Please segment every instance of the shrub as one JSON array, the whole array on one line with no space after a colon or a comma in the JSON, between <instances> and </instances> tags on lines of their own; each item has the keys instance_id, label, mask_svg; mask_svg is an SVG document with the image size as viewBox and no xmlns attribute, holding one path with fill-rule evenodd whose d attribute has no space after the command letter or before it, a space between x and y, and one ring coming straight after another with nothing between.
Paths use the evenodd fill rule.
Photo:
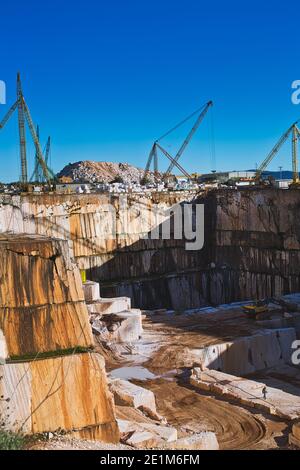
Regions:
<instances>
[{"instance_id":1,"label":"shrub","mask_svg":"<svg viewBox=\"0 0 300 470\"><path fill-rule=\"evenodd\" d=\"M0 450L20 450L24 446L25 438L24 436L20 434L16 434L8 431L2 431L4 430L0 431Z\"/></svg>"}]
</instances>

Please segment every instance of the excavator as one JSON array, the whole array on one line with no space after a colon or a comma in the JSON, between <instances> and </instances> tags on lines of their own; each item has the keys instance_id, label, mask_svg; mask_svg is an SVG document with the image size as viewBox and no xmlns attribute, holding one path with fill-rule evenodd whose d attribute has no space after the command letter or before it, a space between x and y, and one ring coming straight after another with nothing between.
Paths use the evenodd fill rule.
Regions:
<instances>
[{"instance_id":1,"label":"excavator","mask_svg":"<svg viewBox=\"0 0 300 470\"><path fill-rule=\"evenodd\" d=\"M280 313L283 314L286 312L294 312L298 310L297 304L291 301L285 299L281 297L269 297L271 298L266 298L262 300L258 300L251 304L245 305L243 307L244 312L250 317L248 318L256 319L260 319L263 317L268 317L268 314Z\"/></svg>"},{"instance_id":2,"label":"excavator","mask_svg":"<svg viewBox=\"0 0 300 470\"><path fill-rule=\"evenodd\" d=\"M260 301L257 301L253 304L249 305L245 305L244 304L243 309L248 316L255 319L257 315L264 313L269 311L267 303L267 301L262 300L258 300Z\"/></svg>"}]
</instances>

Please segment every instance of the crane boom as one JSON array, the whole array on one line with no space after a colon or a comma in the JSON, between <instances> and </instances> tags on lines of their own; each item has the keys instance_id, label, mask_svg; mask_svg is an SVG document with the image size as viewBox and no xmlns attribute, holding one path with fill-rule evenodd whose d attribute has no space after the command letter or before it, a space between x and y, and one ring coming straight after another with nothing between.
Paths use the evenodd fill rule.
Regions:
<instances>
[{"instance_id":1,"label":"crane boom","mask_svg":"<svg viewBox=\"0 0 300 470\"><path fill-rule=\"evenodd\" d=\"M175 160L177 162L181 156L187 146L201 123L209 109L213 104L213 102L209 101L205 106L201 113L199 115L194 125L188 134L184 141L173 160L174 160L169 166L166 172L166 176L170 174L175 164Z\"/></svg>"},{"instance_id":2,"label":"crane boom","mask_svg":"<svg viewBox=\"0 0 300 470\"><path fill-rule=\"evenodd\" d=\"M17 98L17 101L13 104L4 117L0 123L0 130L4 127L7 122L16 109L18 105L19 100Z\"/></svg>"},{"instance_id":3,"label":"crane boom","mask_svg":"<svg viewBox=\"0 0 300 470\"><path fill-rule=\"evenodd\" d=\"M258 180L260 179L262 173L278 152L282 146L286 141L291 133L296 123L294 123L294 124L290 126L286 132L284 133L276 144L259 167L256 172L255 179Z\"/></svg>"},{"instance_id":4,"label":"crane boom","mask_svg":"<svg viewBox=\"0 0 300 470\"><path fill-rule=\"evenodd\" d=\"M164 154L171 162L171 163L179 169L188 179L192 179L188 172L170 155L166 150L157 143L156 144L156 145Z\"/></svg>"}]
</instances>

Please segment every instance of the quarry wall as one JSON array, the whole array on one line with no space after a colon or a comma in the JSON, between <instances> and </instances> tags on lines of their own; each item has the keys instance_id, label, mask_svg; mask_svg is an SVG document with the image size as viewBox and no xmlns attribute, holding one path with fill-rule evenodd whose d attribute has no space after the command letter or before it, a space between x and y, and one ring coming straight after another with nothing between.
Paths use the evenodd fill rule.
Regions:
<instances>
[{"instance_id":1,"label":"quarry wall","mask_svg":"<svg viewBox=\"0 0 300 470\"><path fill-rule=\"evenodd\" d=\"M180 309L209 304L219 304L237 300L259 298L299 291L300 248L300 222L298 216L300 204L300 192L296 190L251 189L239 191L233 190L212 191L198 196L193 193L154 193L150 196L128 195L130 230L124 218L125 210L120 196L107 194L63 195L54 194L10 196L5 194L0 197L0 232L40 234L67 240L70 252L81 269L86 269L88 278L101 283L102 296L112 296L126 295L131 297L133 306L145 308L172 307ZM184 240L147 239L147 235L157 222L148 216L154 206L163 210L186 201L203 203L205 207L205 241L203 249L198 251L186 251ZM112 223L111 208L114 207L116 224Z\"/></svg>"},{"instance_id":2,"label":"quarry wall","mask_svg":"<svg viewBox=\"0 0 300 470\"><path fill-rule=\"evenodd\" d=\"M79 271L75 263L71 260L67 241L50 239L39 235L15 235L1 233L0 238L0 359L0 429L28 434L62 431L107 442L119 442L119 431L115 416L113 397L108 389L104 359L100 354L93 352L94 342Z\"/></svg>"}]
</instances>

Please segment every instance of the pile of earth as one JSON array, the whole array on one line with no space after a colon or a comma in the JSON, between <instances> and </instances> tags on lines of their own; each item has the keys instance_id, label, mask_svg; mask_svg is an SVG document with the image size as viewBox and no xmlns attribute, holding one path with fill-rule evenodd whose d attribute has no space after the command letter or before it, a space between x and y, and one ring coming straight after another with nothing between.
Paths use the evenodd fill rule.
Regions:
<instances>
[{"instance_id":1,"label":"pile of earth","mask_svg":"<svg viewBox=\"0 0 300 470\"><path fill-rule=\"evenodd\" d=\"M80 162L70 163L64 167L58 175L59 178L68 179L73 182L100 183L108 183L117 182L129 184L137 184L141 183L144 175L144 170L136 167L127 163L102 162L88 161L78 161ZM149 172L148 181L151 182L154 180L153 174Z\"/></svg>"}]
</instances>

